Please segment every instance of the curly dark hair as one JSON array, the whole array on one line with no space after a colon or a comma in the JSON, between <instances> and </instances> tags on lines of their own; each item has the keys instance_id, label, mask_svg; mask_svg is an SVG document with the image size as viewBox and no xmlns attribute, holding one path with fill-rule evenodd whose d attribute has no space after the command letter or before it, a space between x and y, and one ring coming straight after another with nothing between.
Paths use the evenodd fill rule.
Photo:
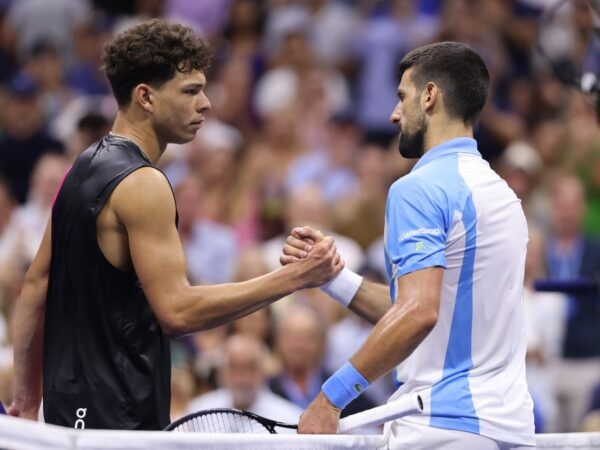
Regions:
<instances>
[{"instance_id":1,"label":"curly dark hair","mask_svg":"<svg viewBox=\"0 0 600 450\"><path fill-rule=\"evenodd\" d=\"M132 27L119 34L105 46L103 59L105 73L111 85L113 93L120 108L130 105L132 89L140 83L145 83L155 88L159 88L175 76L176 72L187 73L194 71L206 72L210 66L211 56L206 44L191 28L161 19L152 19Z\"/></svg>"}]
</instances>

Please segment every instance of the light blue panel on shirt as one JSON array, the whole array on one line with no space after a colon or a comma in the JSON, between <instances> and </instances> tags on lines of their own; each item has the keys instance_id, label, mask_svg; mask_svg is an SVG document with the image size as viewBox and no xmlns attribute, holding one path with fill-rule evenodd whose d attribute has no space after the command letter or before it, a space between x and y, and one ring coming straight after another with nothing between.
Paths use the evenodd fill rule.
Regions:
<instances>
[{"instance_id":1,"label":"light blue panel on shirt","mask_svg":"<svg viewBox=\"0 0 600 450\"><path fill-rule=\"evenodd\" d=\"M444 365L443 381L433 386L431 394L431 414L430 425L434 427L456 429L475 433L479 433L479 424L468 382L468 375L473 365L471 355L472 341L473 297L473 273L476 249L476 212L471 198L469 197L462 212L462 219L465 226L466 234L465 250L458 283L457 293Z\"/></svg>"},{"instance_id":2,"label":"light blue panel on shirt","mask_svg":"<svg viewBox=\"0 0 600 450\"><path fill-rule=\"evenodd\" d=\"M429 176L423 177L421 172L430 172L429 167L425 167L420 171L411 173L395 182L390 189L387 202L385 243L386 261L392 285L395 278L420 269L437 266L446 267L445 251L447 231L450 221L448 199L443 189L439 186L433 184L428 181ZM396 298L394 292L392 299Z\"/></svg>"}]
</instances>

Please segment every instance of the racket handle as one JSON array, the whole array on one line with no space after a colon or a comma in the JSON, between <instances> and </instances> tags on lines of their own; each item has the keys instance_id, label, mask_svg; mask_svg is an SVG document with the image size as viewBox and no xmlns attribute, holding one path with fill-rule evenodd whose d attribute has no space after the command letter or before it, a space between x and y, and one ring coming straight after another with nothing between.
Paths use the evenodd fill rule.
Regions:
<instances>
[{"instance_id":1,"label":"racket handle","mask_svg":"<svg viewBox=\"0 0 600 450\"><path fill-rule=\"evenodd\" d=\"M343 433L357 428L378 425L400 417L411 414L420 413L423 411L423 401L418 394L407 396L383 405L348 416L339 420L338 433Z\"/></svg>"}]
</instances>

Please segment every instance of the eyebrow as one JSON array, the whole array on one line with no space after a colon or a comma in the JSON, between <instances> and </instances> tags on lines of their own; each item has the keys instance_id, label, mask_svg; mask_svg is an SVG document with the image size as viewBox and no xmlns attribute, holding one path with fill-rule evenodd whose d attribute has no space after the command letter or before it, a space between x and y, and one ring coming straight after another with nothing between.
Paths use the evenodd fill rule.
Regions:
<instances>
[{"instance_id":1,"label":"eyebrow","mask_svg":"<svg viewBox=\"0 0 600 450\"><path fill-rule=\"evenodd\" d=\"M202 89L205 87L206 83L190 82L186 83L185 83L180 87L183 89L188 89L195 88Z\"/></svg>"},{"instance_id":2,"label":"eyebrow","mask_svg":"<svg viewBox=\"0 0 600 450\"><path fill-rule=\"evenodd\" d=\"M207 83L198 83L191 81L192 82L184 83L183 86L188 88L193 87L197 87L202 88L207 85L205 84Z\"/></svg>"}]
</instances>

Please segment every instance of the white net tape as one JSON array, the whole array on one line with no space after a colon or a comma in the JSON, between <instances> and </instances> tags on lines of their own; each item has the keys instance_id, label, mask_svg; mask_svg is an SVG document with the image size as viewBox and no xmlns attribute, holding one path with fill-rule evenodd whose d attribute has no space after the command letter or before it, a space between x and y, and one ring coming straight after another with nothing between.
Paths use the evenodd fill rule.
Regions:
<instances>
[{"instance_id":1,"label":"white net tape","mask_svg":"<svg viewBox=\"0 0 600 450\"><path fill-rule=\"evenodd\" d=\"M222 450L233 449L256 450L282 449L291 450L340 450L344 449L373 450L382 447L382 437L377 435L364 436L354 435L321 436L315 435L308 436L281 434L277 435L177 433L157 431L153 432L135 431L85 430L76 430L0 415L0 448L7 448L17 450L48 450L53 449L68 450L117 449L121 450L156 449L185 449Z\"/></svg>"},{"instance_id":2,"label":"white net tape","mask_svg":"<svg viewBox=\"0 0 600 450\"><path fill-rule=\"evenodd\" d=\"M160 449L189 450L193 449L214 450L240 449L247 450L266 450L273 449L300 450L372 450L385 448L382 437L378 435L363 436L355 435L320 436L316 435L287 435L217 434L126 431L92 430L76 430L4 416L0 416L0 448L19 450L55 449L66 450L118 449L123 450ZM600 433L571 433L569 434L542 434L537 436L537 448L559 450L600 450Z\"/></svg>"},{"instance_id":3,"label":"white net tape","mask_svg":"<svg viewBox=\"0 0 600 450\"><path fill-rule=\"evenodd\" d=\"M588 450L600 449L600 432L594 433L577 433L555 434L543 434L537 435L536 442L538 449L569 450Z\"/></svg>"}]
</instances>

